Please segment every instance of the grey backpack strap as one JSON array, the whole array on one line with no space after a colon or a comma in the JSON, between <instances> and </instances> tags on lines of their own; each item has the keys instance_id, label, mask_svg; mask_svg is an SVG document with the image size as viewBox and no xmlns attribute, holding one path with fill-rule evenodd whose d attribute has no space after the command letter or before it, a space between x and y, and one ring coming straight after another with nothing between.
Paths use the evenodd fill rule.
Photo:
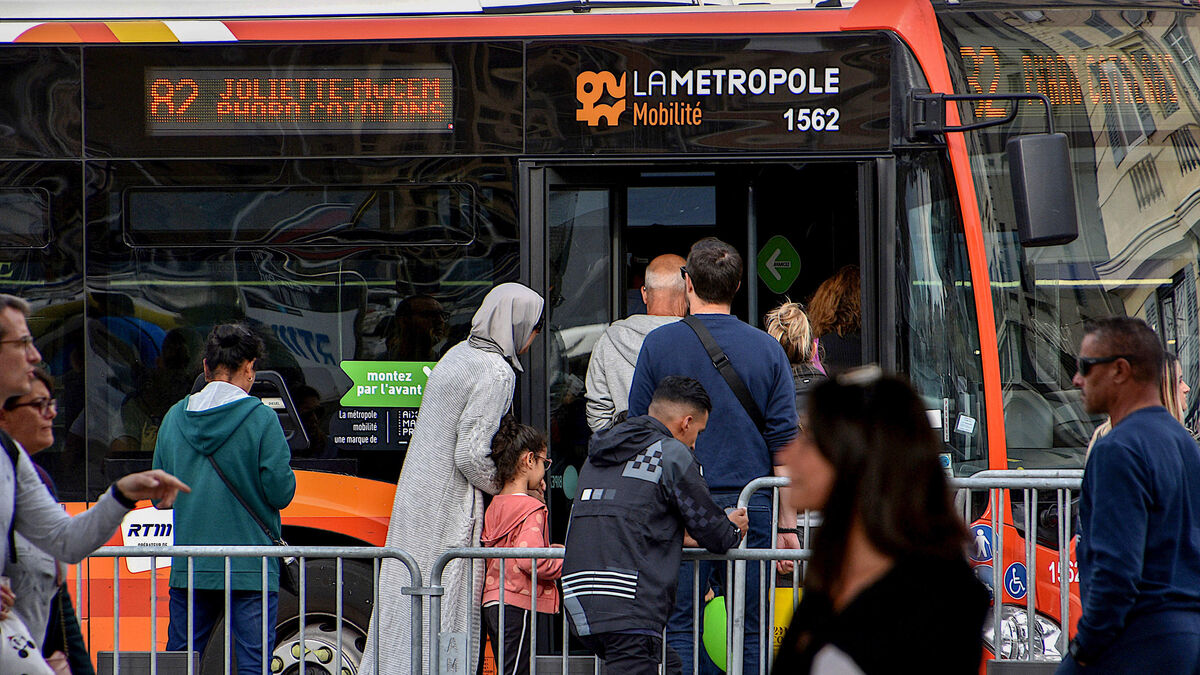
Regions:
<instances>
[{"instance_id":1,"label":"grey backpack strap","mask_svg":"<svg viewBox=\"0 0 1200 675\"><path fill-rule=\"evenodd\" d=\"M760 433L764 433L766 429L766 420L747 387L735 371L727 356L715 340L705 325L695 315L689 315L683 319L683 323L691 327L699 338L714 366L722 376L745 410L754 422Z\"/></svg>"}]
</instances>

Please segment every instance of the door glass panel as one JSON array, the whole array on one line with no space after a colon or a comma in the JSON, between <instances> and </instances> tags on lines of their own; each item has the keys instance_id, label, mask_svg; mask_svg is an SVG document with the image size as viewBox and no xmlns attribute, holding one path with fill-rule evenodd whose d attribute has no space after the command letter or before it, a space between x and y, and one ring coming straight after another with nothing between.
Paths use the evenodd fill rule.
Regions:
<instances>
[{"instance_id":1,"label":"door glass panel","mask_svg":"<svg viewBox=\"0 0 1200 675\"><path fill-rule=\"evenodd\" d=\"M611 192L608 188L552 189L548 194L547 215L548 276L546 324L547 384L550 438L554 463L549 476L552 541L562 541L579 470L586 458L589 433L585 415L584 381L593 345L611 321Z\"/></svg>"},{"instance_id":2,"label":"door glass panel","mask_svg":"<svg viewBox=\"0 0 1200 675\"><path fill-rule=\"evenodd\" d=\"M657 225L686 226L705 226L712 227L716 225L716 190L714 186L665 186L631 187L627 190L628 227L641 227Z\"/></svg>"},{"instance_id":3,"label":"door glass panel","mask_svg":"<svg viewBox=\"0 0 1200 675\"><path fill-rule=\"evenodd\" d=\"M914 157L901 157L898 163L897 255L901 256L897 266L896 289L899 302L897 335L901 366L921 395L956 475L965 475L987 468L981 360L970 275L963 234L957 223L958 206L947 189L948 178L937 155L927 154ZM1010 434L1010 452L1014 437L1022 438L1026 445L1049 449L1054 434L1052 412L1036 406ZM1044 400L1032 394L1026 398L1035 405Z\"/></svg>"}]
</instances>

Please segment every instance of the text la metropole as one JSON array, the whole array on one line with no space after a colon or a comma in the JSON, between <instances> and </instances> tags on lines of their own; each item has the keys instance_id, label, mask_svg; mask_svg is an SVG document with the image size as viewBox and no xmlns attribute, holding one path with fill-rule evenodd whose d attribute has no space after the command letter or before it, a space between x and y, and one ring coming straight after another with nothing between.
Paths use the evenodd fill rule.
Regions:
<instances>
[{"instance_id":1,"label":"text la metropole","mask_svg":"<svg viewBox=\"0 0 1200 675\"><path fill-rule=\"evenodd\" d=\"M836 94L840 92L840 67L826 67L822 69L815 68L723 69L696 69L684 71L651 71L643 83L638 71L632 71L632 96L637 97L659 96L764 95L774 95L784 89L794 95ZM652 107L646 102L633 102L633 124L638 125L700 125L702 121L702 110L697 103L673 101Z\"/></svg>"}]
</instances>

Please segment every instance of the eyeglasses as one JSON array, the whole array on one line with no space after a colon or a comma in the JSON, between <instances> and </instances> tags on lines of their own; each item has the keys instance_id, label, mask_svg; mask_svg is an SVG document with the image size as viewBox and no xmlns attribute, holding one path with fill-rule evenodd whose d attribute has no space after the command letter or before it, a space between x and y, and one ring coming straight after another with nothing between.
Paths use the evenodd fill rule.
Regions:
<instances>
[{"instance_id":1,"label":"eyeglasses","mask_svg":"<svg viewBox=\"0 0 1200 675\"><path fill-rule=\"evenodd\" d=\"M5 406L6 409L11 411L21 407L31 407L36 409L41 415L46 416L57 412L57 404L55 399L48 399L42 398L26 402L13 404L9 406Z\"/></svg>"},{"instance_id":2,"label":"eyeglasses","mask_svg":"<svg viewBox=\"0 0 1200 675\"><path fill-rule=\"evenodd\" d=\"M4 340L0 340L0 344L15 344L19 345L21 349L27 352L31 350L34 346L34 340L33 336L28 334L19 338Z\"/></svg>"},{"instance_id":3,"label":"eyeglasses","mask_svg":"<svg viewBox=\"0 0 1200 675\"><path fill-rule=\"evenodd\" d=\"M547 456L535 456L535 460L538 460L542 462L545 469L549 469L554 461Z\"/></svg>"},{"instance_id":4,"label":"eyeglasses","mask_svg":"<svg viewBox=\"0 0 1200 675\"><path fill-rule=\"evenodd\" d=\"M682 266L678 269L680 269L681 278L682 278L686 279L688 272L686 266Z\"/></svg>"},{"instance_id":5,"label":"eyeglasses","mask_svg":"<svg viewBox=\"0 0 1200 675\"><path fill-rule=\"evenodd\" d=\"M1114 362L1119 359L1131 360L1131 357L1127 355L1112 355L1104 357L1085 357L1081 356L1077 357L1077 370L1081 376L1087 377L1094 366Z\"/></svg>"}]
</instances>

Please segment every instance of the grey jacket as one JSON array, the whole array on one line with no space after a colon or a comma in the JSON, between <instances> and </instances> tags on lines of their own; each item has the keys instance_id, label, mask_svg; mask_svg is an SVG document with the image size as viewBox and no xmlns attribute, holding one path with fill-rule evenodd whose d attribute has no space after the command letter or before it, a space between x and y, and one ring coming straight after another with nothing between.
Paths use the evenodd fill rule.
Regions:
<instances>
[{"instance_id":1,"label":"grey jacket","mask_svg":"<svg viewBox=\"0 0 1200 675\"><path fill-rule=\"evenodd\" d=\"M385 545L409 552L418 563L421 574L428 574L439 556L450 548L479 546L483 523L483 492L495 493L495 465L490 456L491 442L504 413L510 409L516 380L515 372L505 356L459 342L435 366L428 380L396 491ZM411 670L411 599L398 590L414 583L407 569L396 559L386 558L381 562L380 595L359 670L362 675L408 675ZM425 637L435 631L472 634L463 672L476 673L484 569L482 559L453 561L444 569L441 626L429 627L430 614L423 614ZM439 655L426 654L424 666L426 673Z\"/></svg>"},{"instance_id":2,"label":"grey jacket","mask_svg":"<svg viewBox=\"0 0 1200 675\"><path fill-rule=\"evenodd\" d=\"M57 587L54 576L57 571L55 559L74 564L80 561L111 538L128 510L115 500L109 489L91 508L73 518L55 501L37 473L26 451L22 447L17 468L16 513L15 530L18 535L18 565L8 563L8 540L6 535L0 535L0 559L6 564L5 573L13 576L13 589L17 596L16 610L25 622L34 640L40 645L45 635L50 599ZM6 533L13 516L14 473L12 465L6 456L0 456L0 531Z\"/></svg>"},{"instance_id":3,"label":"grey jacket","mask_svg":"<svg viewBox=\"0 0 1200 675\"><path fill-rule=\"evenodd\" d=\"M661 326L678 321L681 317L638 314L615 322L608 327L593 347L585 380L586 394L586 415L589 426L594 432L610 427L617 413L628 410L628 396L638 355L645 337L651 331Z\"/></svg>"}]
</instances>

